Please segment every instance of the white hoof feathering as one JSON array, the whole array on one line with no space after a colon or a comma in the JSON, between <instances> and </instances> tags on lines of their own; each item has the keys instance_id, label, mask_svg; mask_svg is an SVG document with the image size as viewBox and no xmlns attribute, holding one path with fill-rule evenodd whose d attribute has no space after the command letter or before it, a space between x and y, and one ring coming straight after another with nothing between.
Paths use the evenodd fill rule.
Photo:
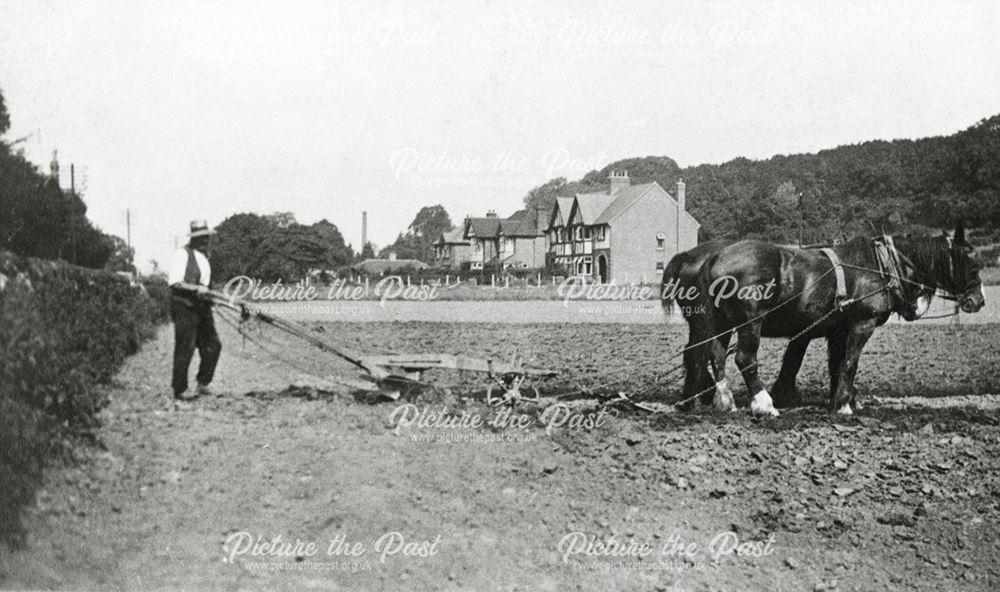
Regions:
<instances>
[{"instance_id":1,"label":"white hoof feathering","mask_svg":"<svg viewBox=\"0 0 1000 592\"><path fill-rule=\"evenodd\" d=\"M853 411L849 403L846 403L836 412L841 415L853 415Z\"/></svg>"},{"instance_id":2,"label":"white hoof feathering","mask_svg":"<svg viewBox=\"0 0 1000 592\"><path fill-rule=\"evenodd\" d=\"M931 302L931 297L927 296L922 296L918 298L916 313L915 313L918 319L922 317L929 309Z\"/></svg>"},{"instance_id":3,"label":"white hoof feathering","mask_svg":"<svg viewBox=\"0 0 1000 592\"><path fill-rule=\"evenodd\" d=\"M714 399L714 404L717 409L724 411L735 411L736 407L734 402L732 393L729 388L727 380L724 379L716 384L716 393Z\"/></svg>"},{"instance_id":4,"label":"white hoof feathering","mask_svg":"<svg viewBox=\"0 0 1000 592\"><path fill-rule=\"evenodd\" d=\"M779 412L774 408L772 399L766 390L762 390L755 395L751 403L751 412L755 415L760 415L776 417L779 416Z\"/></svg>"}]
</instances>

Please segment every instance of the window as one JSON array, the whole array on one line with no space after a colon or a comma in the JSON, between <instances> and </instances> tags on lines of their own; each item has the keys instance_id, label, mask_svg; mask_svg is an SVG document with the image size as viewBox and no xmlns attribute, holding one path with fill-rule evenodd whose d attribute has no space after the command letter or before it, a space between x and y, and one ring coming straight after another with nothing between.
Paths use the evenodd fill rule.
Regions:
<instances>
[{"instance_id":1,"label":"window","mask_svg":"<svg viewBox=\"0 0 1000 592\"><path fill-rule=\"evenodd\" d=\"M664 263L662 262L657 262L656 267L656 271L658 274L662 274L664 270Z\"/></svg>"},{"instance_id":2,"label":"window","mask_svg":"<svg viewBox=\"0 0 1000 592\"><path fill-rule=\"evenodd\" d=\"M583 236L583 229L581 226L577 226L575 229L576 230L575 235L576 233L576 240L582 240Z\"/></svg>"},{"instance_id":3,"label":"window","mask_svg":"<svg viewBox=\"0 0 1000 592\"><path fill-rule=\"evenodd\" d=\"M592 238L592 230L589 226L584 229L584 239L589 240Z\"/></svg>"},{"instance_id":4,"label":"window","mask_svg":"<svg viewBox=\"0 0 1000 592\"><path fill-rule=\"evenodd\" d=\"M656 250L664 250L665 246L665 235L662 233L657 233L656 238Z\"/></svg>"},{"instance_id":5,"label":"window","mask_svg":"<svg viewBox=\"0 0 1000 592\"><path fill-rule=\"evenodd\" d=\"M597 228L597 240L600 241L604 241L605 239L605 226L601 226Z\"/></svg>"}]
</instances>

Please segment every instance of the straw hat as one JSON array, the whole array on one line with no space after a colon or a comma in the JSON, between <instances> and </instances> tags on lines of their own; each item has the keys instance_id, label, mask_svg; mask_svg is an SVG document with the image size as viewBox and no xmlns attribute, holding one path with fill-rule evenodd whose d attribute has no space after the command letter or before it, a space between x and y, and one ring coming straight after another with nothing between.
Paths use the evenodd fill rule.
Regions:
<instances>
[{"instance_id":1,"label":"straw hat","mask_svg":"<svg viewBox=\"0 0 1000 592\"><path fill-rule=\"evenodd\" d=\"M205 220L195 220L190 223L190 231L187 235L192 238L204 236L209 236L215 233L210 228Z\"/></svg>"}]
</instances>

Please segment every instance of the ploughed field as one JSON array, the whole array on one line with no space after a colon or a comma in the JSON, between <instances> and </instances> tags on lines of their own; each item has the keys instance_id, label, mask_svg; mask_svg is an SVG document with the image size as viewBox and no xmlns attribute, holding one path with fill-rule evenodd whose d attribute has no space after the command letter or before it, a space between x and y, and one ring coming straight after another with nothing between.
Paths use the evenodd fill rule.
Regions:
<instances>
[{"instance_id":1,"label":"ploughed field","mask_svg":"<svg viewBox=\"0 0 1000 592\"><path fill-rule=\"evenodd\" d=\"M736 391L740 412L651 413L616 404L601 406L599 395L621 392L652 403L669 403L679 396L681 373L668 373L687 334L677 325L422 323L314 323L317 334L363 351L448 352L507 358L515 348L537 366L559 370L560 376L542 386L543 396L592 389L561 407L523 403L507 415L481 402L483 377L437 372L427 378L443 387L396 402L374 403L334 381L353 372L317 351L270 331L250 335L286 360L279 362L220 322L224 347L213 396L177 410L167 397L172 336L167 328L130 361L118 378L94 445L80 449L81 464L52 470L27 520L28 544L0 559L0 587L97 589L590 590L992 590L1000 587L1000 331L996 325L883 327L862 356L857 384L864 410L852 418L827 413L825 343L812 344L799 380L809 405L770 420L749 417L746 392ZM765 341L760 362L767 383L777 374L785 341ZM243 542L242 534L302 544L289 558ZM730 363L733 384L743 386Z\"/></svg>"}]
</instances>

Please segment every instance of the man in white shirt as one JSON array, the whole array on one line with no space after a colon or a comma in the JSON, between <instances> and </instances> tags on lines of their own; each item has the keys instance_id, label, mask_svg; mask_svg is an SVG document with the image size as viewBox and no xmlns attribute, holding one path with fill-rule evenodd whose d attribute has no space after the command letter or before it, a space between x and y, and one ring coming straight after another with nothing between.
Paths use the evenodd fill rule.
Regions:
<instances>
[{"instance_id":1,"label":"man in white shirt","mask_svg":"<svg viewBox=\"0 0 1000 592\"><path fill-rule=\"evenodd\" d=\"M181 400L190 400L185 394L188 389L188 370L196 347L200 357L195 397L210 394L209 388L221 351L221 344L215 328L211 301L204 298L209 288L211 277L211 269L206 255L212 232L204 220L192 221L189 244L175 253L171 261L168 280L171 290L171 314L175 328L175 341L172 383L174 398Z\"/></svg>"}]
</instances>

